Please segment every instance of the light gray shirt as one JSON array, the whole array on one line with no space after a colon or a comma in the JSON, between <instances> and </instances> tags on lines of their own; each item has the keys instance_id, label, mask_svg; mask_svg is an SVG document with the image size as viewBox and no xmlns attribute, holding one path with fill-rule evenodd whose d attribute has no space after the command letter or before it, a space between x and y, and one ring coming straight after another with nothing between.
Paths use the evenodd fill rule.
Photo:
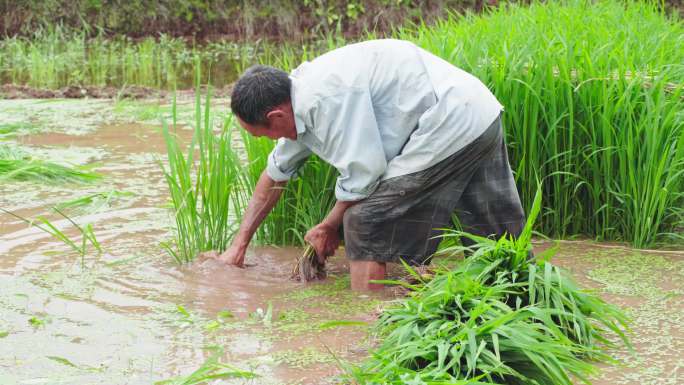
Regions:
<instances>
[{"instance_id":1,"label":"light gray shirt","mask_svg":"<svg viewBox=\"0 0 684 385\"><path fill-rule=\"evenodd\" d=\"M500 114L502 106L491 92L475 77L409 42L388 39L362 42L333 50L309 62L304 62L291 73L292 86L291 95L297 133L297 140L280 138L268 158L267 173L273 179L281 182L291 178L312 152L340 171L335 188L336 199L344 201L357 201L371 194L381 180L424 170L453 154L477 138Z\"/></svg>"}]
</instances>

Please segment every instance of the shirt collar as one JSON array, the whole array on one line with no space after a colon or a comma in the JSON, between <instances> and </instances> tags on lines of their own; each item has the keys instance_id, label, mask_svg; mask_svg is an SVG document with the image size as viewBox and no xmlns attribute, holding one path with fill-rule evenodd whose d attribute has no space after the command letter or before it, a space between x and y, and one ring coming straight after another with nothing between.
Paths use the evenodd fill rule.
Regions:
<instances>
[{"instance_id":1,"label":"shirt collar","mask_svg":"<svg viewBox=\"0 0 684 385\"><path fill-rule=\"evenodd\" d=\"M303 84L295 77L291 75L290 78L292 84L291 89L291 101L294 117L297 134L298 138L306 132L306 128L304 120L304 111L302 111L298 98L298 91L301 91Z\"/></svg>"}]
</instances>

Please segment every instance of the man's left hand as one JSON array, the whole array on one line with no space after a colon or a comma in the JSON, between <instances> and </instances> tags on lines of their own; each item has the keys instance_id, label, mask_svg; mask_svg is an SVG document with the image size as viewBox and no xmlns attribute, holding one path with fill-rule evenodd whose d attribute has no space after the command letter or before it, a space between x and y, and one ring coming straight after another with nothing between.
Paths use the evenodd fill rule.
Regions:
<instances>
[{"instance_id":1,"label":"man's left hand","mask_svg":"<svg viewBox=\"0 0 684 385\"><path fill-rule=\"evenodd\" d=\"M323 263L327 257L333 255L339 245L340 241L337 230L331 226L325 223L320 223L308 231L304 238L308 242L313 246L321 263Z\"/></svg>"}]
</instances>

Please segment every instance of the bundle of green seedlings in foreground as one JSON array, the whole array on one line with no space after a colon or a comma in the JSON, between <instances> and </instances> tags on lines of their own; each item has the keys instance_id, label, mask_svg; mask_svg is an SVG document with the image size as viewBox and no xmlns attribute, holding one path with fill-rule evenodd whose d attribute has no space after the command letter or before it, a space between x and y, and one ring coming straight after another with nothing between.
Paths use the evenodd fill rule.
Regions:
<instances>
[{"instance_id":1,"label":"bundle of green seedlings in foreground","mask_svg":"<svg viewBox=\"0 0 684 385\"><path fill-rule=\"evenodd\" d=\"M412 294L397 306L386 309L380 318L378 326L383 341L366 363L350 372L353 379L360 384L504 384L573 385L573 377L590 384L589 377L597 371L586 359L612 361L603 349L616 344L610 340L611 334L630 346L624 330L628 329L626 316L618 309L594 295L579 289L567 275L548 261L550 251L532 258L530 242L532 226L540 207L540 196L538 192L526 227L518 238L505 237L495 240L454 232L446 236L466 236L475 241L475 245L467 249L473 254L455 269L441 268L432 280L409 286ZM452 247L446 252L456 252L464 247Z\"/></svg>"}]
</instances>

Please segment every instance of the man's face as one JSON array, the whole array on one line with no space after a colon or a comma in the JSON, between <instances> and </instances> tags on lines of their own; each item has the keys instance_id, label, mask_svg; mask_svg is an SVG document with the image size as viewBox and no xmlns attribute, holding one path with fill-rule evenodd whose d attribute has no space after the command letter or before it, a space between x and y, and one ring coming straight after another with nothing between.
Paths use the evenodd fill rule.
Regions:
<instances>
[{"instance_id":1,"label":"man's face","mask_svg":"<svg viewBox=\"0 0 684 385\"><path fill-rule=\"evenodd\" d=\"M238 117L238 121L241 126L252 135L256 137L260 137L264 136L275 140L283 137L295 140L297 136L294 120L294 117L290 103L286 103L274 109L266 114L266 122L262 123L252 124L247 123Z\"/></svg>"},{"instance_id":2,"label":"man's face","mask_svg":"<svg viewBox=\"0 0 684 385\"><path fill-rule=\"evenodd\" d=\"M274 140L279 138L278 134L271 127L270 129L270 124L248 124L238 117L239 124L247 131L252 135L256 137L260 137L265 136Z\"/></svg>"}]
</instances>

